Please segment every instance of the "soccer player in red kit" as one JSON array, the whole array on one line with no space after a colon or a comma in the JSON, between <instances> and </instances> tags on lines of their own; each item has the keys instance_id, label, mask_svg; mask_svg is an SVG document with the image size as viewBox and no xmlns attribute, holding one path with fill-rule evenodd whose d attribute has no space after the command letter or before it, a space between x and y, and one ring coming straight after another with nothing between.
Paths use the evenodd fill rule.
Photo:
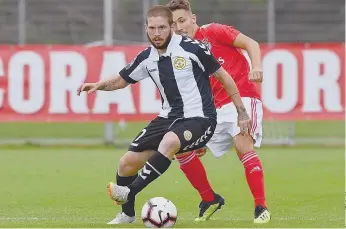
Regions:
<instances>
[{"instance_id":1,"label":"soccer player in red kit","mask_svg":"<svg viewBox=\"0 0 346 229\"><path fill-rule=\"evenodd\" d=\"M191 38L201 41L204 45L208 46L213 54L232 77L236 83L246 109L252 119L252 125L251 134L241 135L239 127L237 125L237 112L235 107L223 86L214 77L210 77L210 81L215 104L217 109L217 126L213 136L207 145L209 149L216 157L220 157L230 149L233 143L238 156L244 167L247 181L255 202L254 223L265 223L269 222L271 217L266 205L264 186L264 178L262 164L253 147L260 147L262 136L262 118L263 114L262 103L254 82L262 82L261 54L259 46L257 42L241 33L237 30L230 26L214 23L199 27L196 23L196 17L191 10L190 3L186 0L172 0L167 4L173 13L173 19L176 24L176 33L186 35ZM200 214L196 221L203 221L208 219L222 206L218 202L212 189L208 181L204 167L198 157L205 154L206 148L176 157L180 163L180 167L194 188L197 189L202 199L200 206ZM249 64L242 52L241 48L247 51L251 60L252 65L252 69L250 72Z\"/></svg>"}]
</instances>

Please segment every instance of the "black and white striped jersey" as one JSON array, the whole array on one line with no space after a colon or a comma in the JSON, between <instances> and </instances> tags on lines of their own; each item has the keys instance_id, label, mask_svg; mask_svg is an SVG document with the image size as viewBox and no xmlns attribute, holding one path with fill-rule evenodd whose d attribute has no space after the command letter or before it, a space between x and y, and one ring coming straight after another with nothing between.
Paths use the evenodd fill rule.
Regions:
<instances>
[{"instance_id":1,"label":"black and white striped jersey","mask_svg":"<svg viewBox=\"0 0 346 229\"><path fill-rule=\"evenodd\" d=\"M175 34L174 33L165 53L159 57L157 49L151 46L144 50L135 58L133 62L120 71L120 76L128 83L135 83L145 78L150 77L156 85L161 95L162 103L162 108L159 117L166 117L186 118L195 117L208 117L216 120L216 111L213 101L213 97L208 77L218 70L221 66L205 45L195 40Z\"/></svg>"}]
</instances>

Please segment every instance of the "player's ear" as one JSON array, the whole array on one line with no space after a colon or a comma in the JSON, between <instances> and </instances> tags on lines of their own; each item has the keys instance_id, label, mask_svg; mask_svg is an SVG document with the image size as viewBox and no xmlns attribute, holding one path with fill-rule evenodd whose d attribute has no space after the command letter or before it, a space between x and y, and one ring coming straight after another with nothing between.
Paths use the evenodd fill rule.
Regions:
<instances>
[{"instance_id":1,"label":"player's ear","mask_svg":"<svg viewBox=\"0 0 346 229\"><path fill-rule=\"evenodd\" d=\"M177 31L177 25L174 21L171 26L171 27L175 33L176 29Z\"/></svg>"},{"instance_id":2,"label":"player's ear","mask_svg":"<svg viewBox=\"0 0 346 229\"><path fill-rule=\"evenodd\" d=\"M192 14L192 20L193 24L196 24L197 18L196 14Z\"/></svg>"}]
</instances>

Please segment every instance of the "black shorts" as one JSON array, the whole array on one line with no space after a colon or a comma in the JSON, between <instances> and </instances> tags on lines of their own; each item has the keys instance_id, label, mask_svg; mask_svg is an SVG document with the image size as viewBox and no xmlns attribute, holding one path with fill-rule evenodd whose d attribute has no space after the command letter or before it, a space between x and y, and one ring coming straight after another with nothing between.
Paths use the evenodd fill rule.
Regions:
<instances>
[{"instance_id":1,"label":"black shorts","mask_svg":"<svg viewBox=\"0 0 346 229\"><path fill-rule=\"evenodd\" d=\"M149 123L149 125L140 132L136 137L129 147L129 151L137 152L141 152L147 150L158 150L159 145L163 138L166 133L170 132L174 132L178 137L180 139L181 147L178 153L186 152L204 147L211 138L214 132L216 125L216 120L201 117L185 118L167 118L157 117Z\"/></svg>"}]
</instances>

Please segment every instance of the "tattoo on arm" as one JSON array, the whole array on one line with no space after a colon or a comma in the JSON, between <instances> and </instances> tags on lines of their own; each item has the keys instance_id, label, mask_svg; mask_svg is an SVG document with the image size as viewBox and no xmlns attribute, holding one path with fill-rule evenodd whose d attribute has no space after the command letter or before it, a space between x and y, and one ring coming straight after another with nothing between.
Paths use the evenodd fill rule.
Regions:
<instances>
[{"instance_id":1,"label":"tattoo on arm","mask_svg":"<svg viewBox=\"0 0 346 229\"><path fill-rule=\"evenodd\" d=\"M221 67L219 70L214 73L214 76L222 83L226 90L229 94L233 101L237 111L239 120L248 120L249 116L243 104L241 99L240 94L236 85L232 78L231 78L225 70ZM227 85L225 85L227 81L228 81Z\"/></svg>"},{"instance_id":2,"label":"tattoo on arm","mask_svg":"<svg viewBox=\"0 0 346 229\"><path fill-rule=\"evenodd\" d=\"M249 115L248 115L246 110L244 106L238 106L240 107L236 107L238 114L238 119L241 120L245 120L249 119Z\"/></svg>"},{"instance_id":3,"label":"tattoo on arm","mask_svg":"<svg viewBox=\"0 0 346 229\"><path fill-rule=\"evenodd\" d=\"M116 82L113 78L112 80L106 81L100 84L99 88L100 90L109 91L113 90L117 87L114 86L116 86Z\"/></svg>"},{"instance_id":4,"label":"tattoo on arm","mask_svg":"<svg viewBox=\"0 0 346 229\"><path fill-rule=\"evenodd\" d=\"M107 91L111 91L123 88L127 86L129 84L125 82L125 81L120 78L122 77L117 77L101 82L98 88L99 88L99 90Z\"/></svg>"}]
</instances>

